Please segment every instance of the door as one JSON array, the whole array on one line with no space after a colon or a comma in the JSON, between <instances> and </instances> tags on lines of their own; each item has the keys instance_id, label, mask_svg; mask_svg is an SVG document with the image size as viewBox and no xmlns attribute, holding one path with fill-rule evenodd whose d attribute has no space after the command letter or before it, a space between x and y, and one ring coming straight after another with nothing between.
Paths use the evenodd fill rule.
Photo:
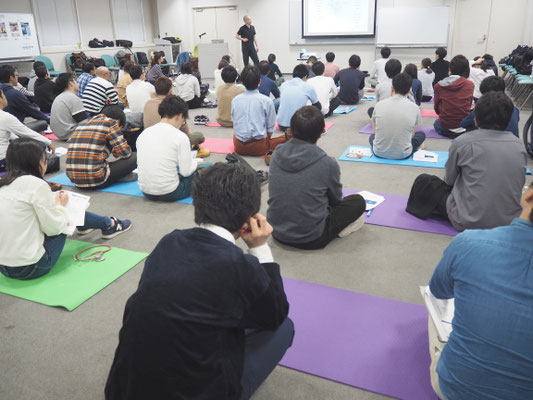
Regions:
<instances>
[{"instance_id":1,"label":"door","mask_svg":"<svg viewBox=\"0 0 533 400\"><path fill-rule=\"evenodd\" d=\"M216 8L217 32L217 39L222 39L228 43L229 51L232 60L232 64L240 71L242 66L241 47L241 42L235 39L235 35L241 25L240 21L238 14L237 7L233 6L234 7L224 7Z\"/></svg>"},{"instance_id":2,"label":"door","mask_svg":"<svg viewBox=\"0 0 533 400\"><path fill-rule=\"evenodd\" d=\"M216 24L216 15L215 8L193 8L193 47L200 43L211 43L211 40L217 39ZM201 38L200 39L200 35L205 33Z\"/></svg>"},{"instance_id":3,"label":"door","mask_svg":"<svg viewBox=\"0 0 533 400\"><path fill-rule=\"evenodd\" d=\"M452 52L448 51L449 55L464 54L469 60L476 56L480 56L486 53L487 44L487 40L489 32L489 22L491 18L491 7L494 0L457 0L455 14Z\"/></svg>"},{"instance_id":4,"label":"door","mask_svg":"<svg viewBox=\"0 0 533 400\"><path fill-rule=\"evenodd\" d=\"M486 52L492 54L497 64L499 59L509 54L519 44L524 44L525 33L528 14L528 0L513 0L512 4L507 0L493 0L491 16L488 35L487 48ZM517 12L517 10L523 10L523 12Z\"/></svg>"}]
</instances>

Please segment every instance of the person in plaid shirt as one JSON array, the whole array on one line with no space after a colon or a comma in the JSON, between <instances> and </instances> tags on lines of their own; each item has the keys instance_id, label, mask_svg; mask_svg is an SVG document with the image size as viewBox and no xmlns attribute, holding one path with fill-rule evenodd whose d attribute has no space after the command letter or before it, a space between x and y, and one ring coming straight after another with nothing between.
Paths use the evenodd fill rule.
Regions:
<instances>
[{"instance_id":1,"label":"person in plaid shirt","mask_svg":"<svg viewBox=\"0 0 533 400\"><path fill-rule=\"evenodd\" d=\"M77 95L81 98L85 89L85 88L90 81L96 76L96 69L94 64L90 62L87 62L83 64L83 73L78 77L77 82L79 89Z\"/></svg>"},{"instance_id":2,"label":"person in plaid shirt","mask_svg":"<svg viewBox=\"0 0 533 400\"><path fill-rule=\"evenodd\" d=\"M108 106L103 109L102 113L80 123L71 137L67 154L66 174L75 186L82 188L97 189L106 187L119 180L132 172L137 166L137 156L131 149L122 135L121 130L126 121L125 113L117 106ZM112 162L106 161L111 152L119 160Z\"/></svg>"}]
</instances>

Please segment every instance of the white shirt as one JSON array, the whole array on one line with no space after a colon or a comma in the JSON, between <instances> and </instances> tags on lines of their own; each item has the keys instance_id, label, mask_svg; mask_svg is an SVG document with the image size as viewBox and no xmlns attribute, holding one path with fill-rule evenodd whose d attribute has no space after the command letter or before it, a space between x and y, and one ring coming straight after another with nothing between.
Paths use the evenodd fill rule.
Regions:
<instances>
[{"instance_id":1,"label":"white shirt","mask_svg":"<svg viewBox=\"0 0 533 400\"><path fill-rule=\"evenodd\" d=\"M371 79L376 79L379 83L383 82L388 79L389 79L386 74L385 69L385 65L389 59L387 58L382 58L375 61L374 61L370 76Z\"/></svg>"},{"instance_id":2,"label":"white shirt","mask_svg":"<svg viewBox=\"0 0 533 400\"><path fill-rule=\"evenodd\" d=\"M257 257L260 263L270 263L274 262L272 254L269 246L266 242L265 244L254 248L249 248L248 251L249 254ZM205 224L198 227L208 230L222 238L234 244L235 244L235 239L233 235L226 229L217 225Z\"/></svg>"},{"instance_id":3,"label":"white shirt","mask_svg":"<svg viewBox=\"0 0 533 400\"><path fill-rule=\"evenodd\" d=\"M477 68L473 67L475 61L471 60L470 63L470 75L468 79L474 83L474 94L473 94L475 98L481 98L481 93L479 89L481 83L485 78L490 76L494 76L495 74L492 68L488 68L487 71L483 71L481 68Z\"/></svg>"},{"instance_id":4,"label":"white shirt","mask_svg":"<svg viewBox=\"0 0 533 400\"><path fill-rule=\"evenodd\" d=\"M0 160L5 158L8 145L10 140L19 137L29 137L49 145L51 141L42 135L30 129L20 122L16 117L9 113L2 110L0 110ZM4 224L0 223L0 227Z\"/></svg>"},{"instance_id":5,"label":"white shirt","mask_svg":"<svg viewBox=\"0 0 533 400\"><path fill-rule=\"evenodd\" d=\"M176 78L175 82L176 82L175 92L172 93L177 95L182 98L185 102L192 100L195 96L200 98L200 86L198 80L194 75L188 74L181 74Z\"/></svg>"},{"instance_id":6,"label":"white shirt","mask_svg":"<svg viewBox=\"0 0 533 400\"><path fill-rule=\"evenodd\" d=\"M153 85L148 82L137 79L131 82L126 88L126 94L129 107L132 112L138 112L143 113L146 102L150 99L152 94L155 93L155 89Z\"/></svg>"},{"instance_id":7,"label":"white shirt","mask_svg":"<svg viewBox=\"0 0 533 400\"><path fill-rule=\"evenodd\" d=\"M432 71L429 75L426 71L426 69L419 69L418 72L417 76L420 81L421 81L422 85L422 95L424 96L428 96L433 97L434 93L433 82L435 78L435 73L433 72Z\"/></svg>"},{"instance_id":8,"label":"white shirt","mask_svg":"<svg viewBox=\"0 0 533 400\"><path fill-rule=\"evenodd\" d=\"M332 77L316 76L306 81L307 83L313 87L317 93L318 99L322 107L322 113L326 115L329 111L330 105L330 100L336 97L338 93L338 90Z\"/></svg>"},{"instance_id":9,"label":"white shirt","mask_svg":"<svg viewBox=\"0 0 533 400\"><path fill-rule=\"evenodd\" d=\"M169 124L164 122L160 122L144 130L138 138L136 143L137 147L138 178L139 186L144 193L152 195L163 195L171 193L178 187L179 183L178 168L180 176L187 177L194 173L197 167L197 163L192 157L190 142L186 134Z\"/></svg>"},{"instance_id":10,"label":"white shirt","mask_svg":"<svg viewBox=\"0 0 533 400\"><path fill-rule=\"evenodd\" d=\"M9 185L0 187L0 265L12 267L32 265L39 261L45 252L43 245L45 235L52 236L60 234L66 226L68 218L65 208L56 204L55 195L45 181L34 176L26 175L18 178Z\"/></svg>"},{"instance_id":11,"label":"white shirt","mask_svg":"<svg viewBox=\"0 0 533 400\"><path fill-rule=\"evenodd\" d=\"M222 78L221 75L222 70L220 69L218 69L214 71L214 85L215 89L216 89L224 85L225 83Z\"/></svg>"}]
</instances>

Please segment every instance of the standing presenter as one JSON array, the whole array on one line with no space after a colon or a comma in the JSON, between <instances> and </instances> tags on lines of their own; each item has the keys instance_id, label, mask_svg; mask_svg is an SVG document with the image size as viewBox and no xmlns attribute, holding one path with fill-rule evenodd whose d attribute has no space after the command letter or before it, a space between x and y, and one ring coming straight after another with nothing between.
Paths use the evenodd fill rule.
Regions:
<instances>
[{"instance_id":1,"label":"standing presenter","mask_svg":"<svg viewBox=\"0 0 533 400\"><path fill-rule=\"evenodd\" d=\"M248 16L243 16L244 25L242 25L236 35L236 38L241 41L244 66L248 66L249 62L250 57L255 65L258 65L259 61L257 54L259 50L258 43L257 43L255 27L251 25L252 19Z\"/></svg>"}]
</instances>

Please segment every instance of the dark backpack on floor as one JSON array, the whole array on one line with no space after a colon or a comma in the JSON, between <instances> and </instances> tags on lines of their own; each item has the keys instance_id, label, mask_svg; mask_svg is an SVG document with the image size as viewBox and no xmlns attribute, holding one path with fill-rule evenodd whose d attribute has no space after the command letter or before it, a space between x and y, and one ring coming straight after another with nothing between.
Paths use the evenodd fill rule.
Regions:
<instances>
[{"instance_id":1,"label":"dark backpack on floor","mask_svg":"<svg viewBox=\"0 0 533 400\"><path fill-rule=\"evenodd\" d=\"M239 155L234 152L225 156L226 160L228 164L235 163L251 171L256 175L258 179L261 184L268 182L268 172L261 170L257 171L243 158Z\"/></svg>"}]
</instances>

